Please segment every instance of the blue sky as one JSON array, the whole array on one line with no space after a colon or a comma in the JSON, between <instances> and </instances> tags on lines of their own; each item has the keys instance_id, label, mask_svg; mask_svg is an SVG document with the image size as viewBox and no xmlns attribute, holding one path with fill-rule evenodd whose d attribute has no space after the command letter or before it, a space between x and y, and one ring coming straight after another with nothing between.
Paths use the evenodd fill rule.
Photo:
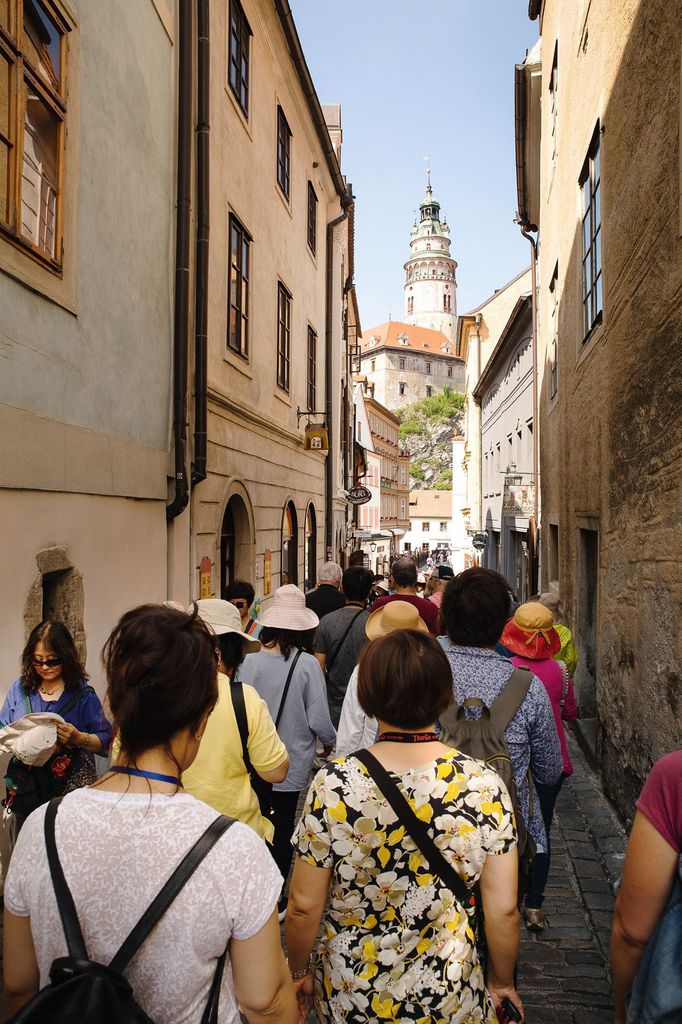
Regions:
<instances>
[{"instance_id":1,"label":"blue sky","mask_svg":"<svg viewBox=\"0 0 682 1024\"><path fill-rule=\"evenodd\" d=\"M327 0L290 0L306 57L321 103L342 103L343 171L352 183L357 200L356 277L363 330L389 319L403 319L403 265L409 254L409 231L426 186L424 155L430 157L433 187L451 228L452 253L458 262L458 313L474 307L529 264L529 246L512 220L516 211L513 90L514 66L537 39L537 24L527 20L528 0L346 0L342 6Z\"/></svg>"}]
</instances>

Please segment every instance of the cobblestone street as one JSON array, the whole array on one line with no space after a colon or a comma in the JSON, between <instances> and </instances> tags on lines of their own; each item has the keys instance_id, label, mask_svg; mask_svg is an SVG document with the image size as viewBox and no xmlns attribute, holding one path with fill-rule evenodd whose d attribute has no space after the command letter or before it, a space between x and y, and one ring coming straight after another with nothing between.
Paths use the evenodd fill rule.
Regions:
<instances>
[{"instance_id":1,"label":"cobblestone street","mask_svg":"<svg viewBox=\"0 0 682 1024\"><path fill-rule=\"evenodd\" d=\"M539 937L523 930L518 985L526 1010L526 1024L608 1024L613 1019L608 968L611 920L613 908L613 884L622 871L626 837L574 737L569 734L568 741L575 772L564 784L558 801L553 830L552 866L544 905L549 925Z\"/></svg>"}]
</instances>

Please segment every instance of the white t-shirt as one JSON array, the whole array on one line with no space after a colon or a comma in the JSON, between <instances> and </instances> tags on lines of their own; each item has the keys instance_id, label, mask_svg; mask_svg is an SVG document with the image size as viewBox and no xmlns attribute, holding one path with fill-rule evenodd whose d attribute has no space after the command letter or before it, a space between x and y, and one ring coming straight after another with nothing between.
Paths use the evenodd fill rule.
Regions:
<instances>
[{"instance_id":1,"label":"white t-shirt","mask_svg":"<svg viewBox=\"0 0 682 1024\"><path fill-rule=\"evenodd\" d=\"M217 816L213 809L188 794L121 794L81 788L64 797L56 819L56 840L61 864L75 903L90 960L108 964L125 938L189 849ZM231 937L244 941L258 932L270 916L281 892L282 879L263 840L250 828L236 821L206 856L126 970L136 1001L157 1024L196 1024L201 1021L217 962ZM21 830L10 863L4 890L5 905L15 916L29 916L42 987L48 983L51 961L68 953L49 872L44 839L45 805L31 814ZM219 1010L219 1024L239 1024L229 956L222 983Z\"/></svg>"}]
</instances>

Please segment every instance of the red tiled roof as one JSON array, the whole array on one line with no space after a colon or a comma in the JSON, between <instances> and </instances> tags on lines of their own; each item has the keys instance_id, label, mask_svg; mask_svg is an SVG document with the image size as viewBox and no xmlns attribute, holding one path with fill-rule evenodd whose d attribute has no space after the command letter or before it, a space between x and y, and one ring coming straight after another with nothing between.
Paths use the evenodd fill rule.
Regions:
<instances>
[{"instance_id":1,"label":"red tiled roof","mask_svg":"<svg viewBox=\"0 0 682 1024\"><path fill-rule=\"evenodd\" d=\"M456 358L454 344L443 332L396 321L388 322L365 330L361 338L361 351L363 355L380 347L387 347L393 349L423 352L427 351L440 356ZM407 344L397 339L402 336L406 336ZM450 347L449 354L442 349L445 345ZM369 344L371 338L375 338L375 344Z\"/></svg>"}]
</instances>

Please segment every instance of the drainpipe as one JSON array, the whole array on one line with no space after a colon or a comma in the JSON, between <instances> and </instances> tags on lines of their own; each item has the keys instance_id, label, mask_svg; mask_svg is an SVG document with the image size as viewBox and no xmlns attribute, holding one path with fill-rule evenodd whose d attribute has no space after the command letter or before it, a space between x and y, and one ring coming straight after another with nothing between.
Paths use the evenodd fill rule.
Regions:
<instances>
[{"instance_id":1,"label":"drainpipe","mask_svg":"<svg viewBox=\"0 0 682 1024\"><path fill-rule=\"evenodd\" d=\"M333 409L333 399L332 395L333 381L332 353L333 301L334 267L333 254L333 234L336 227L348 218L350 209L346 208L337 218L327 224L326 245L326 319L325 342L325 416L328 434L328 451L325 468L325 561L330 550L333 557L333 511L332 507L333 485L333 460L332 455L334 438L332 413Z\"/></svg>"},{"instance_id":2,"label":"drainpipe","mask_svg":"<svg viewBox=\"0 0 682 1024\"><path fill-rule=\"evenodd\" d=\"M479 515L477 529L480 533L483 528L483 495L482 472L482 441L479 450L478 488L479 492L478 498L479 504ZM480 328L482 320L482 313L477 313L475 317L475 321L477 332L477 378L479 380L482 372L481 361L481 347ZM482 408L479 413L481 419L480 428L482 440Z\"/></svg>"},{"instance_id":3,"label":"drainpipe","mask_svg":"<svg viewBox=\"0 0 682 1024\"><path fill-rule=\"evenodd\" d=\"M521 234L529 241L532 253L531 260L532 316L532 393L533 415L533 464L534 496L534 513L536 529L538 525L539 499L539 419L538 396L537 343L537 290L536 277L537 255L537 242L529 232L529 226L519 223Z\"/></svg>"},{"instance_id":4,"label":"drainpipe","mask_svg":"<svg viewBox=\"0 0 682 1024\"><path fill-rule=\"evenodd\" d=\"M197 216L195 267L195 404L194 427L194 458L192 472L192 487L207 478L207 407L208 287L210 200L209 132L210 80L210 41L209 0L198 0L197 13L198 20L197 77L198 96L197 104L196 153L197 193Z\"/></svg>"},{"instance_id":5,"label":"drainpipe","mask_svg":"<svg viewBox=\"0 0 682 1024\"><path fill-rule=\"evenodd\" d=\"M183 512L189 500L189 485L185 460L187 405L187 361L188 339L190 224L192 81L192 13L191 0L180 0L179 9L177 188L175 282L173 339L173 432L175 467L174 495L166 510L167 520L171 521Z\"/></svg>"}]
</instances>

